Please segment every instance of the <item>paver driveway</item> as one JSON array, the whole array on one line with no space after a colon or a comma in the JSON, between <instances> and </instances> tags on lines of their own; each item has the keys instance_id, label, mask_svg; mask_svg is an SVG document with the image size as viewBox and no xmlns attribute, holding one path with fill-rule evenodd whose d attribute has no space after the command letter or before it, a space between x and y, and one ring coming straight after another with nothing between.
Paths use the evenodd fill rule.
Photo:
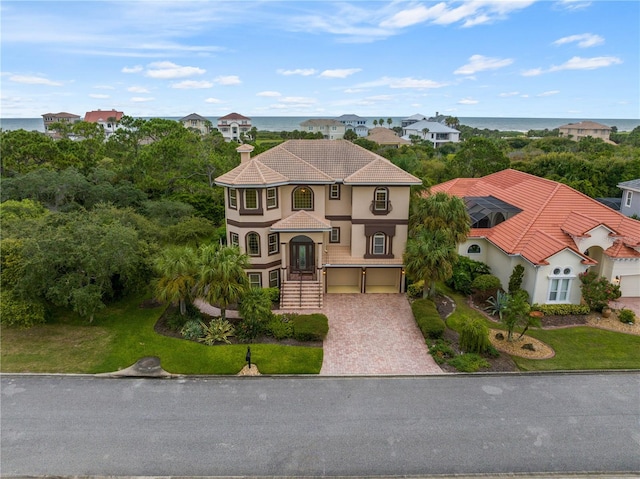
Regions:
<instances>
[{"instance_id":1,"label":"paver driveway","mask_svg":"<svg viewBox=\"0 0 640 479\"><path fill-rule=\"evenodd\" d=\"M320 375L415 375L444 373L431 356L413 317L409 303L404 294L325 294L323 312L329 319L329 332L323 344L324 357Z\"/></svg>"}]
</instances>

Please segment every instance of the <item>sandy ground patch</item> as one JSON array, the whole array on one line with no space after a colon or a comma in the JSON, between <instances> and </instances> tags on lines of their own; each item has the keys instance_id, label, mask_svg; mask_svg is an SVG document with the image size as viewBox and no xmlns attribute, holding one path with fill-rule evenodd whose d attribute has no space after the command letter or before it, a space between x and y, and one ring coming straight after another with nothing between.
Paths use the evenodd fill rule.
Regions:
<instances>
[{"instance_id":1,"label":"sandy ground patch","mask_svg":"<svg viewBox=\"0 0 640 479\"><path fill-rule=\"evenodd\" d=\"M555 351L550 347L541 341L526 335L518 339L520 333L514 332L514 341L506 341L507 332L502 330L490 329L489 339L495 348L510 355L521 357L528 359L547 359L551 358L555 355ZM526 344L532 344L534 350L524 349L521 347ZM506 338L502 340L497 339L495 335L501 332Z\"/></svg>"}]
</instances>

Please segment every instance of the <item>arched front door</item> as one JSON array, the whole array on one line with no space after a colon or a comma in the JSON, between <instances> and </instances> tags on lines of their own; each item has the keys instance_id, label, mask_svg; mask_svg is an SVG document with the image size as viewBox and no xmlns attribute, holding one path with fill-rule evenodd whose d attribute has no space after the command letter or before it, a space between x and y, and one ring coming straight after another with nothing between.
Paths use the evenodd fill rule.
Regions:
<instances>
[{"instance_id":1,"label":"arched front door","mask_svg":"<svg viewBox=\"0 0 640 479\"><path fill-rule=\"evenodd\" d=\"M291 272L294 279L313 279L315 271L315 253L313 241L308 236L300 235L293 238L290 242L290 258Z\"/></svg>"}]
</instances>

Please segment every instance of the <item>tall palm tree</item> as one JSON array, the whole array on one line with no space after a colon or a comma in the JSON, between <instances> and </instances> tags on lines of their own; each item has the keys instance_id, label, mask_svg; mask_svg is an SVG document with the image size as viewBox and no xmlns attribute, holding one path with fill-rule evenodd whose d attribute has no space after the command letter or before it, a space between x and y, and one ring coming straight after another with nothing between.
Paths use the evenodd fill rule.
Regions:
<instances>
[{"instance_id":1,"label":"tall palm tree","mask_svg":"<svg viewBox=\"0 0 640 479\"><path fill-rule=\"evenodd\" d=\"M426 136L429 131L430 131L429 128L424 128L422 129L423 139L427 140L426 139Z\"/></svg>"},{"instance_id":2,"label":"tall palm tree","mask_svg":"<svg viewBox=\"0 0 640 479\"><path fill-rule=\"evenodd\" d=\"M456 244L450 241L448 234L442 230L435 230L423 229L415 236L408 240L403 258L407 275L416 279L424 280L423 297L433 297L435 293L435 283L449 278L452 274L453 266L457 260Z\"/></svg>"},{"instance_id":3,"label":"tall palm tree","mask_svg":"<svg viewBox=\"0 0 640 479\"><path fill-rule=\"evenodd\" d=\"M373 122L374 127L378 125L378 120L376 119L374 119Z\"/></svg>"},{"instance_id":4,"label":"tall palm tree","mask_svg":"<svg viewBox=\"0 0 640 479\"><path fill-rule=\"evenodd\" d=\"M392 118L388 118L387 121L388 127L390 128L393 122Z\"/></svg>"},{"instance_id":5,"label":"tall palm tree","mask_svg":"<svg viewBox=\"0 0 640 479\"><path fill-rule=\"evenodd\" d=\"M443 192L439 192L426 197L418 196L413 198L411 205L411 211L409 223L410 231L410 235L415 235L420 231L424 229L433 230L441 230L446 232L452 243L457 244L463 242L466 238L470 228L470 220L463 200L457 197L449 195Z\"/></svg>"},{"instance_id":6,"label":"tall palm tree","mask_svg":"<svg viewBox=\"0 0 640 479\"><path fill-rule=\"evenodd\" d=\"M220 307L222 319L226 319L226 310L229 305L237 301L249 287L249 282L245 269L249 267L249 260L247 255L242 253L235 247L216 244L202 246L198 251L198 262L199 268L197 288L198 296L210 303Z\"/></svg>"},{"instance_id":7,"label":"tall palm tree","mask_svg":"<svg viewBox=\"0 0 640 479\"><path fill-rule=\"evenodd\" d=\"M196 266L196 253L194 249L189 247L179 247L175 246L166 249L155 259L153 265L159 278L153 282L155 293L157 298L163 301L167 301L173 304L179 304L180 312L183 316L186 312L186 303L192 299L196 280L197 267Z\"/></svg>"}]
</instances>

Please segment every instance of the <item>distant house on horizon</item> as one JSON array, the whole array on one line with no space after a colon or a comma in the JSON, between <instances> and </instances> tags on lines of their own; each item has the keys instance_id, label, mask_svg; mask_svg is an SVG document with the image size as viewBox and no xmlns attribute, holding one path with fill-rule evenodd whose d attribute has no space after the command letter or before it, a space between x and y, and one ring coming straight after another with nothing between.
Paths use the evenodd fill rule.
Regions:
<instances>
[{"instance_id":1,"label":"distant house on horizon","mask_svg":"<svg viewBox=\"0 0 640 479\"><path fill-rule=\"evenodd\" d=\"M382 146L394 146L397 148L404 145L410 145L412 141L399 137L394 131L387 128L381 127L377 127L369 130L369 134L366 138L367 140L372 141Z\"/></svg>"},{"instance_id":2,"label":"distant house on horizon","mask_svg":"<svg viewBox=\"0 0 640 479\"><path fill-rule=\"evenodd\" d=\"M206 118L199 115L195 113L193 113L184 117L179 120L184 126L185 128L197 130L202 134L207 134L211 131L212 125L211 121Z\"/></svg>"},{"instance_id":3,"label":"distant house on horizon","mask_svg":"<svg viewBox=\"0 0 640 479\"><path fill-rule=\"evenodd\" d=\"M345 125L345 132L348 130L352 130L360 137L365 137L369 134L369 129L366 125L367 119L354 114L345 114L338 117L334 119L338 121Z\"/></svg>"},{"instance_id":4,"label":"distant house on horizon","mask_svg":"<svg viewBox=\"0 0 640 479\"><path fill-rule=\"evenodd\" d=\"M324 139L333 140L343 139L346 131L346 126L340 121L332 119L312 119L299 123L303 131L310 133L320 133L323 135Z\"/></svg>"},{"instance_id":5,"label":"distant house on horizon","mask_svg":"<svg viewBox=\"0 0 640 479\"><path fill-rule=\"evenodd\" d=\"M107 137L114 133L118 127L118 125L124 113L115 109L109 110L100 110L90 111L85 114L84 122L97 123L102 126Z\"/></svg>"},{"instance_id":6,"label":"distant house on horizon","mask_svg":"<svg viewBox=\"0 0 640 479\"><path fill-rule=\"evenodd\" d=\"M403 138L409 140L409 137L414 135L419 137L426 141L430 141L435 148L445 143L456 143L460 142L460 131L437 122L423 120L410 124L403 128Z\"/></svg>"},{"instance_id":7,"label":"distant house on horizon","mask_svg":"<svg viewBox=\"0 0 640 479\"><path fill-rule=\"evenodd\" d=\"M81 121L81 116L70 113L64 112L57 113L46 113L42 115L44 124L44 129L47 134L55 136L56 132L49 129L49 126L55 123L67 123L71 125L80 121Z\"/></svg>"},{"instance_id":8,"label":"distant house on horizon","mask_svg":"<svg viewBox=\"0 0 640 479\"><path fill-rule=\"evenodd\" d=\"M609 143L614 143L609 140L612 128L593 121L582 121L578 123L570 123L558 127L559 132L559 136L568 138L574 141L579 141L583 138L590 136L594 138L599 138Z\"/></svg>"},{"instance_id":9,"label":"distant house on horizon","mask_svg":"<svg viewBox=\"0 0 640 479\"><path fill-rule=\"evenodd\" d=\"M218 118L217 128L224 137L226 141L232 141L239 142L241 134L249 133L252 127L251 118L242 115L234 112Z\"/></svg>"},{"instance_id":10,"label":"distant house on horizon","mask_svg":"<svg viewBox=\"0 0 640 479\"><path fill-rule=\"evenodd\" d=\"M428 120L428 119L425 115L421 114L415 114L413 115L408 117L402 120L401 121L401 126L403 129L408 126L417 122L422 121Z\"/></svg>"}]
</instances>

